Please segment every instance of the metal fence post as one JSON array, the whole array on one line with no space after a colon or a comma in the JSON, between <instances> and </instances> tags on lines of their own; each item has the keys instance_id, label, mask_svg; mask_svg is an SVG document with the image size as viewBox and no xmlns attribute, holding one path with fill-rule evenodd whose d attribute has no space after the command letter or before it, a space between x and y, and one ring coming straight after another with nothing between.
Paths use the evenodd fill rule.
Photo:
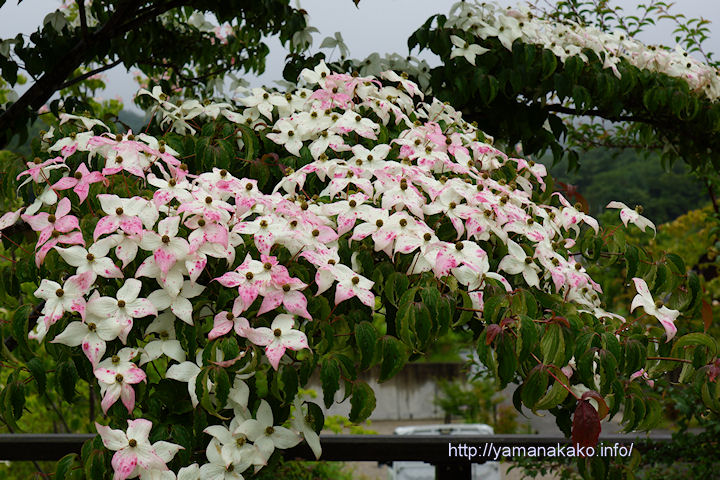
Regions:
<instances>
[{"instance_id":1,"label":"metal fence post","mask_svg":"<svg viewBox=\"0 0 720 480\"><path fill-rule=\"evenodd\" d=\"M435 466L436 475L435 476L436 480L471 480L472 470L472 463L465 461L460 461L453 463L437 463Z\"/></svg>"}]
</instances>

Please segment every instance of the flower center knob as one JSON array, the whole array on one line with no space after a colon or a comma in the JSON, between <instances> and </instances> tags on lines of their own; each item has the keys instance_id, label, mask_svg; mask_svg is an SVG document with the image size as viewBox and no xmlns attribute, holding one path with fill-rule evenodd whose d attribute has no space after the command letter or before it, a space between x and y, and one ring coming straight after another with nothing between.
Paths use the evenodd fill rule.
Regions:
<instances>
[{"instance_id":1,"label":"flower center knob","mask_svg":"<svg viewBox=\"0 0 720 480\"><path fill-rule=\"evenodd\" d=\"M289 292L291 288L289 284L284 284L282 287L283 291L285 292Z\"/></svg>"},{"instance_id":2,"label":"flower center knob","mask_svg":"<svg viewBox=\"0 0 720 480\"><path fill-rule=\"evenodd\" d=\"M273 333L275 337L281 337L282 333L281 329L278 328L274 330Z\"/></svg>"},{"instance_id":3,"label":"flower center knob","mask_svg":"<svg viewBox=\"0 0 720 480\"><path fill-rule=\"evenodd\" d=\"M290 223L290 225L292 228L296 228L297 224L297 221L296 220L292 220Z\"/></svg>"},{"instance_id":4,"label":"flower center knob","mask_svg":"<svg viewBox=\"0 0 720 480\"><path fill-rule=\"evenodd\" d=\"M41 164L42 162L42 161L39 157L35 157L34 159L34 163L37 164Z\"/></svg>"},{"instance_id":5,"label":"flower center knob","mask_svg":"<svg viewBox=\"0 0 720 480\"><path fill-rule=\"evenodd\" d=\"M230 464L226 467L226 471L229 472L233 472L234 470L234 466L232 463Z\"/></svg>"},{"instance_id":6,"label":"flower center knob","mask_svg":"<svg viewBox=\"0 0 720 480\"><path fill-rule=\"evenodd\" d=\"M167 244L170 243L170 239L168 235L163 235L161 239L163 243Z\"/></svg>"},{"instance_id":7,"label":"flower center knob","mask_svg":"<svg viewBox=\"0 0 720 480\"><path fill-rule=\"evenodd\" d=\"M97 328L95 323L89 323L88 326L88 330L92 332L95 332Z\"/></svg>"},{"instance_id":8,"label":"flower center knob","mask_svg":"<svg viewBox=\"0 0 720 480\"><path fill-rule=\"evenodd\" d=\"M358 122L360 122L362 118L360 115L356 115L355 117L355 121Z\"/></svg>"},{"instance_id":9,"label":"flower center knob","mask_svg":"<svg viewBox=\"0 0 720 480\"><path fill-rule=\"evenodd\" d=\"M159 334L161 338L165 339L169 338L170 335L169 334L167 331L161 331Z\"/></svg>"},{"instance_id":10,"label":"flower center knob","mask_svg":"<svg viewBox=\"0 0 720 480\"><path fill-rule=\"evenodd\" d=\"M432 237L430 233L425 233L423 236L423 238L426 242L431 240Z\"/></svg>"},{"instance_id":11,"label":"flower center knob","mask_svg":"<svg viewBox=\"0 0 720 480\"><path fill-rule=\"evenodd\" d=\"M335 265L336 263L337 262L333 259L329 259L327 263L331 265Z\"/></svg>"},{"instance_id":12,"label":"flower center knob","mask_svg":"<svg viewBox=\"0 0 720 480\"><path fill-rule=\"evenodd\" d=\"M267 228L268 224L269 223L265 220L262 220L259 225L260 225L261 228Z\"/></svg>"},{"instance_id":13,"label":"flower center knob","mask_svg":"<svg viewBox=\"0 0 720 480\"><path fill-rule=\"evenodd\" d=\"M227 176L228 172L226 171L228 170L222 169L219 173L221 177L223 177Z\"/></svg>"},{"instance_id":14,"label":"flower center knob","mask_svg":"<svg viewBox=\"0 0 720 480\"><path fill-rule=\"evenodd\" d=\"M246 441L244 437L240 437L236 439L236 443L237 447L243 447Z\"/></svg>"},{"instance_id":15,"label":"flower center knob","mask_svg":"<svg viewBox=\"0 0 720 480\"><path fill-rule=\"evenodd\" d=\"M663 302L661 300L657 300L655 301L655 305L657 308L661 308L663 306Z\"/></svg>"},{"instance_id":16,"label":"flower center knob","mask_svg":"<svg viewBox=\"0 0 720 480\"><path fill-rule=\"evenodd\" d=\"M122 383L124 379L123 375L119 373L117 375L116 373L115 379L117 383Z\"/></svg>"},{"instance_id":17,"label":"flower center knob","mask_svg":"<svg viewBox=\"0 0 720 480\"><path fill-rule=\"evenodd\" d=\"M642 214L643 212L643 207L641 205L637 205L635 206L635 210L638 214Z\"/></svg>"},{"instance_id":18,"label":"flower center knob","mask_svg":"<svg viewBox=\"0 0 720 480\"><path fill-rule=\"evenodd\" d=\"M265 262L263 265L264 270L268 271L272 269L272 264L269 262Z\"/></svg>"},{"instance_id":19,"label":"flower center knob","mask_svg":"<svg viewBox=\"0 0 720 480\"><path fill-rule=\"evenodd\" d=\"M49 223L54 223L56 220L56 216L52 214L50 214L47 219Z\"/></svg>"},{"instance_id":20,"label":"flower center knob","mask_svg":"<svg viewBox=\"0 0 720 480\"><path fill-rule=\"evenodd\" d=\"M315 237L319 236L319 232L320 233L318 229L314 229L312 232L312 236Z\"/></svg>"},{"instance_id":21,"label":"flower center knob","mask_svg":"<svg viewBox=\"0 0 720 480\"><path fill-rule=\"evenodd\" d=\"M532 218L528 218L526 222L529 225L533 225L534 223L534 219Z\"/></svg>"},{"instance_id":22,"label":"flower center knob","mask_svg":"<svg viewBox=\"0 0 720 480\"><path fill-rule=\"evenodd\" d=\"M530 265L532 262L532 258L528 257L526 257L524 261L526 263L524 264Z\"/></svg>"},{"instance_id":23,"label":"flower center knob","mask_svg":"<svg viewBox=\"0 0 720 480\"><path fill-rule=\"evenodd\" d=\"M274 432L274 428L272 426L268 426L265 430L265 433L268 435L272 435Z\"/></svg>"},{"instance_id":24,"label":"flower center knob","mask_svg":"<svg viewBox=\"0 0 720 480\"><path fill-rule=\"evenodd\" d=\"M64 295L64 291L61 287L60 289L57 289L55 293L57 297L62 297Z\"/></svg>"},{"instance_id":25,"label":"flower center knob","mask_svg":"<svg viewBox=\"0 0 720 480\"><path fill-rule=\"evenodd\" d=\"M78 180L79 180L83 177L82 172L78 171L77 170L74 174L74 178Z\"/></svg>"},{"instance_id":26,"label":"flower center knob","mask_svg":"<svg viewBox=\"0 0 720 480\"><path fill-rule=\"evenodd\" d=\"M137 441L134 439L129 439L128 444L131 448L135 448L137 445Z\"/></svg>"},{"instance_id":27,"label":"flower center knob","mask_svg":"<svg viewBox=\"0 0 720 480\"><path fill-rule=\"evenodd\" d=\"M117 355L113 355L111 358L111 362L114 364L118 364L120 361L120 357Z\"/></svg>"},{"instance_id":28,"label":"flower center knob","mask_svg":"<svg viewBox=\"0 0 720 480\"><path fill-rule=\"evenodd\" d=\"M121 207L117 207L115 211L116 215L121 216L119 215L123 215L124 211Z\"/></svg>"},{"instance_id":29,"label":"flower center knob","mask_svg":"<svg viewBox=\"0 0 720 480\"><path fill-rule=\"evenodd\" d=\"M89 253L86 255L86 259L89 263L90 262L94 261L95 258L93 254Z\"/></svg>"},{"instance_id":30,"label":"flower center knob","mask_svg":"<svg viewBox=\"0 0 720 480\"><path fill-rule=\"evenodd\" d=\"M200 227L204 227L206 224L205 220L201 218L201 219L198 220L198 226Z\"/></svg>"},{"instance_id":31,"label":"flower center knob","mask_svg":"<svg viewBox=\"0 0 720 480\"><path fill-rule=\"evenodd\" d=\"M580 263L576 263L574 267L576 271L577 270L578 271L582 269L582 265Z\"/></svg>"},{"instance_id":32,"label":"flower center knob","mask_svg":"<svg viewBox=\"0 0 720 480\"><path fill-rule=\"evenodd\" d=\"M450 202L449 207L451 209L453 209L457 207L457 204L454 202Z\"/></svg>"},{"instance_id":33,"label":"flower center knob","mask_svg":"<svg viewBox=\"0 0 720 480\"><path fill-rule=\"evenodd\" d=\"M351 208L355 208L357 204L358 203L354 200L351 200L349 201L349 205Z\"/></svg>"},{"instance_id":34,"label":"flower center knob","mask_svg":"<svg viewBox=\"0 0 720 480\"><path fill-rule=\"evenodd\" d=\"M252 272L247 272L246 275L245 274L247 280L252 280L254 276Z\"/></svg>"},{"instance_id":35,"label":"flower center knob","mask_svg":"<svg viewBox=\"0 0 720 480\"><path fill-rule=\"evenodd\" d=\"M402 228L403 227L407 226L407 220L403 218L404 219L400 219L399 224Z\"/></svg>"},{"instance_id":36,"label":"flower center knob","mask_svg":"<svg viewBox=\"0 0 720 480\"><path fill-rule=\"evenodd\" d=\"M253 184L249 183L245 185L245 187L247 191L251 191L253 188Z\"/></svg>"},{"instance_id":37,"label":"flower center knob","mask_svg":"<svg viewBox=\"0 0 720 480\"><path fill-rule=\"evenodd\" d=\"M117 156L116 159L116 163L121 164L123 161L123 157L121 156Z\"/></svg>"},{"instance_id":38,"label":"flower center knob","mask_svg":"<svg viewBox=\"0 0 720 480\"><path fill-rule=\"evenodd\" d=\"M461 242L457 242L455 245L456 250L460 251L463 250L464 246L465 245Z\"/></svg>"},{"instance_id":39,"label":"flower center knob","mask_svg":"<svg viewBox=\"0 0 720 480\"><path fill-rule=\"evenodd\" d=\"M126 304L126 303L123 299L117 301L117 306L120 308L124 308Z\"/></svg>"},{"instance_id":40,"label":"flower center knob","mask_svg":"<svg viewBox=\"0 0 720 480\"><path fill-rule=\"evenodd\" d=\"M383 225L383 221L382 219L378 219L376 222L376 226L378 227L382 227Z\"/></svg>"},{"instance_id":41,"label":"flower center knob","mask_svg":"<svg viewBox=\"0 0 720 480\"><path fill-rule=\"evenodd\" d=\"M352 285L356 285L358 284L360 280L358 276L353 276L355 277L352 277L351 282L354 284Z\"/></svg>"},{"instance_id":42,"label":"flower center knob","mask_svg":"<svg viewBox=\"0 0 720 480\"><path fill-rule=\"evenodd\" d=\"M211 204L213 199L211 198L213 197L207 196L205 199L205 203L207 204Z\"/></svg>"},{"instance_id":43,"label":"flower center knob","mask_svg":"<svg viewBox=\"0 0 720 480\"><path fill-rule=\"evenodd\" d=\"M267 92L262 95L263 99L267 100L268 98L269 100L269 95Z\"/></svg>"}]
</instances>

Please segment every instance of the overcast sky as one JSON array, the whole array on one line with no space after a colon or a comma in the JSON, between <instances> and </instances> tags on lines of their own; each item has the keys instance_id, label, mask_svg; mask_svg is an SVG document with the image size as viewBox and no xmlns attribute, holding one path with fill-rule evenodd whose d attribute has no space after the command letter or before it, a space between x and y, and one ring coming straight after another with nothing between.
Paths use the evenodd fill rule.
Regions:
<instances>
[{"instance_id":1,"label":"overcast sky","mask_svg":"<svg viewBox=\"0 0 720 480\"><path fill-rule=\"evenodd\" d=\"M410 34L430 16L437 13L447 14L455 0L362 0L357 9L351 0L301 0L300 5L309 12L311 24L319 29L320 34L314 34L313 54L324 37L332 35L337 31L341 31L353 58L363 58L374 52L407 54L406 41ZM0 8L0 39L12 37L20 33L29 34L36 30L46 14L55 10L62 3L57 0L26 0L19 4L11 0ZM703 17L712 21L715 26L720 25L720 2L713 0L682 0L674 11L685 14L688 18ZM138 87L128 73L117 67L107 73L108 82L107 97L121 96L127 108L132 106L131 99ZM259 78L248 78L254 86L271 83L282 78L282 70L286 53L277 39L270 39L269 44L271 52L268 58L266 72ZM668 21L663 21L641 38L648 43L660 43L674 47L673 25ZM613 4L620 5L629 13L644 0L615 0ZM720 52L720 34L715 38L710 38L709 51ZM519 2L512 0L499 0L501 5L514 5Z\"/></svg>"}]
</instances>

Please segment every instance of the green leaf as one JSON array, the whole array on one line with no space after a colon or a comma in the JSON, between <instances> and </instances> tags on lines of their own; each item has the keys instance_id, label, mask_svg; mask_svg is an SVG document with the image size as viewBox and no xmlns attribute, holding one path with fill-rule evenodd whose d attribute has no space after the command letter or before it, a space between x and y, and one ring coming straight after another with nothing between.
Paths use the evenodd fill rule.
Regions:
<instances>
[{"instance_id":1,"label":"green leaf","mask_svg":"<svg viewBox=\"0 0 720 480\"><path fill-rule=\"evenodd\" d=\"M350 421L354 423L358 423L367 419L375 409L376 403L375 395L371 387L365 382L361 381L357 381L353 386L352 396L350 400L351 406L351 410L349 416Z\"/></svg>"},{"instance_id":2,"label":"green leaf","mask_svg":"<svg viewBox=\"0 0 720 480\"><path fill-rule=\"evenodd\" d=\"M485 105L489 105L494 99L497 95L499 88L499 81L493 76L484 74L480 76L478 86L478 90L482 101Z\"/></svg>"},{"instance_id":3,"label":"green leaf","mask_svg":"<svg viewBox=\"0 0 720 480\"><path fill-rule=\"evenodd\" d=\"M556 378L549 391L535 403L533 411L542 410L549 410L556 407L562 403L569 393L566 387L569 386L569 381L560 368L554 367L548 367L552 369Z\"/></svg>"},{"instance_id":4,"label":"green leaf","mask_svg":"<svg viewBox=\"0 0 720 480\"><path fill-rule=\"evenodd\" d=\"M41 396L44 395L46 386L46 374L44 366L42 361L39 357L35 357L26 363L26 366L32 375L36 382L38 389L38 391Z\"/></svg>"},{"instance_id":5,"label":"green leaf","mask_svg":"<svg viewBox=\"0 0 720 480\"><path fill-rule=\"evenodd\" d=\"M13 337L14 337L19 346L25 350L29 350L27 339L29 329L28 326L28 321L29 315L32 310L32 306L28 305L23 305L18 308L13 315L12 324Z\"/></svg>"},{"instance_id":6,"label":"green leaf","mask_svg":"<svg viewBox=\"0 0 720 480\"><path fill-rule=\"evenodd\" d=\"M543 365L538 365L533 368L523 382L521 395L522 403L531 409L534 409L535 405L538 401L545 393L548 386L549 376L546 369Z\"/></svg>"},{"instance_id":7,"label":"green leaf","mask_svg":"<svg viewBox=\"0 0 720 480\"><path fill-rule=\"evenodd\" d=\"M323 397L326 408L329 408L334 402L334 397L340 386L340 366L338 361L334 358L326 358L321 361L320 368L320 377L323 393Z\"/></svg>"},{"instance_id":8,"label":"green leaf","mask_svg":"<svg viewBox=\"0 0 720 480\"><path fill-rule=\"evenodd\" d=\"M85 462L84 469L86 478L101 479L105 477L105 468L104 451L93 451L90 455L89 461Z\"/></svg>"},{"instance_id":9,"label":"green leaf","mask_svg":"<svg viewBox=\"0 0 720 480\"><path fill-rule=\"evenodd\" d=\"M691 298L690 303L687 308L687 311L693 311L696 306L700 303L701 295L701 289L700 282L697 275L693 272L691 270L688 274L688 285L690 289Z\"/></svg>"},{"instance_id":10,"label":"green leaf","mask_svg":"<svg viewBox=\"0 0 720 480\"><path fill-rule=\"evenodd\" d=\"M256 393L259 398L263 398L267 397L269 391L267 374L265 370L257 370L254 376L255 382L255 389Z\"/></svg>"},{"instance_id":11,"label":"green leaf","mask_svg":"<svg viewBox=\"0 0 720 480\"><path fill-rule=\"evenodd\" d=\"M717 354L717 343L713 338L703 333L696 332L687 334L677 339L673 347L673 352L678 351L688 346L703 346L707 348L709 357L714 358Z\"/></svg>"},{"instance_id":12,"label":"green leaf","mask_svg":"<svg viewBox=\"0 0 720 480\"><path fill-rule=\"evenodd\" d=\"M355 326L355 340L360 352L361 360L359 370L365 370L370 366L374 358L377 341L377 333L374 326L370 322L364 321Z\"/></svg>"},{"instance_id":13,"label":"green leaf","mask_svg":"<svg viewBox=\"0 0 720 480\"><path fill-rule=\"evenodd\" d=\"M225 368L221 368L215 372L214 384L215 386L215 391L218 408L222 410L225 407L230 390L230 381L229 376Z\"/></svg>"},{"instance_id":14,"label":"green leaf","mask_svg":"<svg viewBox=\"0 0 720 480\"><path fill-rule=\"evenodd\" d=\"M385 282L384 291L385 296L392 305L397 306L400 297L406 292L409 285L409 280L407 276L401 273L396 272L391 274Z\"/></svg>"},{"instance_id":15,"label":"green leaf","mask_svg":"<svg viewBox=\"0 0 720 480\"><path fill-rule=\"evenodd\" d=\"M288 402L295 398L297 394L299 385L299 376L296 368L290 365L284 365L280 372L280 378L282 382L282 390L283 398Z\"/></svg>"},{"instance_id":16,"label":"green leaf","mask_svg":"<svg viewBox=\"0 0 720 480\"><path fill-rule=\"evenodd\" d=\"M57 466L55 472L55 480L65 480L67 474L72 468L78 457L77 453L72 453L63 457L58 461Z\"/></svg>"},{"instance_id":17,"label":"green leaf","mask_svg":"<svg viewBox=\"0 0 720 480\"><path fill-rule=\"evenodd\" d=\"M59 363L56 370L57 372L57 378L64 398L68 403L72 403L75 395L75 386L79 376L75 365L72 360L66 360Z\"/></svg>"},{"instance_id":18,"label":"green leaf","mask_svg":"<svg viewBox=\"0 0 720 480\"><path fill-rule=\"evenodd\" d=\"M518 356L522 362L533 350L539 339L537 328L533 319L525 315L520 315L520 326L518 332L518 341L517 345L519 349Z\"/></svg>"},{"instance_id":19,"label":"green leaf","mask_svg":"<svg viewBox=\"0 0 720 480\"><path fill-rule=\"evenodd\" d=\"M540 341L541 352L543 356L543 363L548 364L553 364L557 366L563 366L563 361L565 354L565 348L564 337L560 325L553 323L547 325L546 329Z\"/></svg>"},{"instance_id":20,"label":"green leaf","mask_svg":"<svg viewBox=\"0 0 720 480\"><path fill-rule=\"evenodd\" d=\"M639 259L639 252L637 247L629 244L625 252L625 259L627 267L626 280L628 281L635 276L638 267Z\"/></svg>"},{"instance_id":21,"label":"green leaf","mask_svg":"<svg viewBox=\"0 0 720 480\"><path fill-rule=\"evenodd\" d=\"M504 334L498 337L498 341L496 349L497 353L498 371L498 376L502 389L515 378L517 368L518 364L518 360L515 352L515 348L512 335Z\"/></svg>"},{"instance_id":22,"label":"green leaf","mask_svg":"<svg viewBox=\"0 0 720 480\"><path fill-rule=\"evenodd\" d=\"M383 358L380 370L380 375L378 381L381 383L389 379L399 372L405 364L406 360L406 353L403 344L397 339L387 335L382 342L382 350Z\"/></svg>"}]
</instances>

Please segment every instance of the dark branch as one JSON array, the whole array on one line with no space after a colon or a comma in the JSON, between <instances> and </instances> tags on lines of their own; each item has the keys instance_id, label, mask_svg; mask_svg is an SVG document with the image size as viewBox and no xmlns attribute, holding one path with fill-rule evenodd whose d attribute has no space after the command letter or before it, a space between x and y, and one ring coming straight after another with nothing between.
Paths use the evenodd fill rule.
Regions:
<instances>
[{"instance_id":1,"label":"dark branch","mask_svg":"<svg viewBox=\"0 0 720 480\"><path fill-rule=\"evenodd\" d=\"M546 109L551 112L562 113L579 116L583 116L601 117L613 121L619 121L638 122L652 124L657 124L650 118L621 115L613 116L601 111L595 110L590 110L584 111L579 109L568 107L558 104L546 104Z\"/></svg>"},{"instance_id":2,"label":"dark branch","mask_svg":"<svg viewBox=\"0 0 720 480\"><path fill-rule=\"evenodd\" d=\"M88 42L88 37L87 22L85 9L84 0L75 0L78 5L79 15L81 27L82 37L85 42Z\"/></svg>"},{"instance_id":3,"label":"dark branch","mask_svg":"<svg viewBox=\"0 0 720 480\"><path fill-rule=\"evenodd\" d=\"M113 68L121 63L121 59L119 59L111 63L98 68L81 75L62 84L58 89L61 90L69 87L73 85L94 75Z\"/></svg>"},{"instance_id":4,"label":"dark branch","mask_svg":"<svg viewBox=\"0 0 720 480\"><path fill-rule=\"evenodd\" d=\"M168 68L173 70L180 79L186 82L195 83L201 83L202 80L209 78L228 71L230 68L220 68L209 72L205 74L193 77L188 76L181 73L182 67L172 62L159 62L149 61L147 62L139 62L140 65L146 65L160 67L166 69Z\"/></svg>"}]
</instances>

